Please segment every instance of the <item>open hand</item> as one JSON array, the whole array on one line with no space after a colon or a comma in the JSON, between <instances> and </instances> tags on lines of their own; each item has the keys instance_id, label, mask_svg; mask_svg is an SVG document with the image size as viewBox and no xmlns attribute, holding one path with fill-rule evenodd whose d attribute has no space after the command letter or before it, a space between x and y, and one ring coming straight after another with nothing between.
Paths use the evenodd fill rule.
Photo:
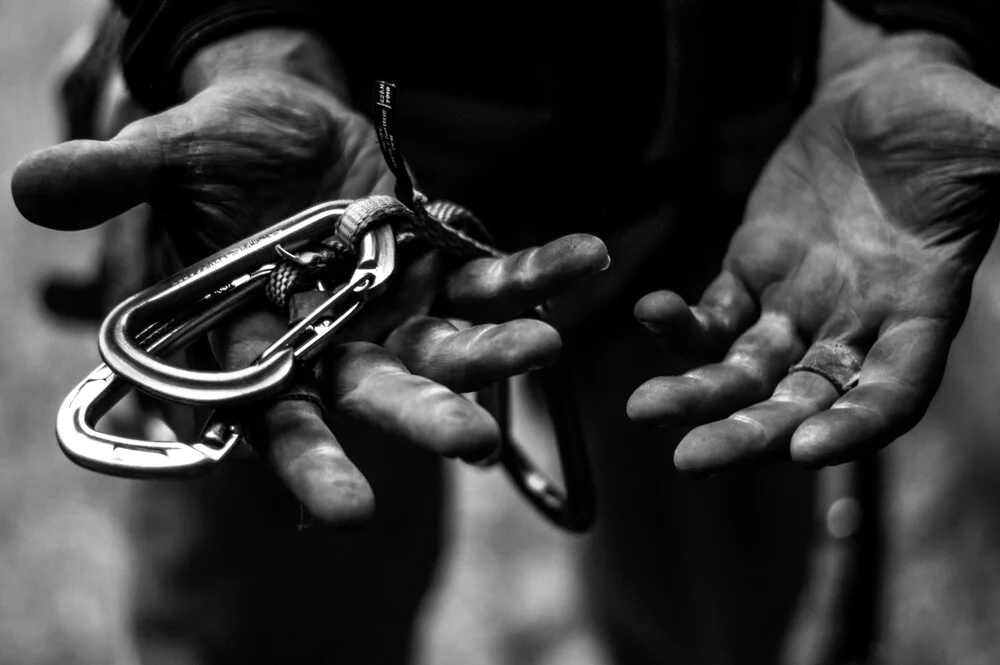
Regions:
<instances>
[{"instance_id":1,"label":"open hand","mask_svg":"<svg viewBox=\"0 0 1000 665\"><path fill-rule=\"evenodd\" d=\"M184 80L201 82L180 105L132 123L109 141L72 141L31 155L19 164L12 187L20 211L33 222L57 229L76 229L94 225L145 201L164 219L180 256L190 262L317 202L391 192L393 180L382 160L371 125L323 81L330 81L325 46L310 34L289 30L254 31L206 48L188 67L198 70ZM349 342L334 347L325 358L327 382L320 394L332 419L310 400L272 400L247 418L248 437L313 516L331 524L366 518L374 506L371 490L358 469L346 457L329 423L348 422L351 431L378 433L446 455L474 461L492 456L500 442L499 428L485 410L458 394L553 361L560 347L559 335L550 325L534 320L510 320L607 264L606 248L597 238L574 236L501 259L481 259L445 274L433 254L417 261L396 280L397 285L355 319ZM236 316L218 331L216 354L225 370L246 365L288 328L282 315L263 306ZM294 53L295 70L314 60L317 66L308 77L267 60L268 52ZM465 318L479 325L460 331L443 319L428 317L432 307L444 316ZM230 53L256 53L251 63L233 63Z\"/></svg>"},{"instance_id":2,"label":"open hand","mask_svg":"<svg viewBox=\"0 0 1000 665\"><path fill-rule=\"evenodd\" d=\"M893 52L831 81L773 156L750 199L744 221L732 241L721 272L696 306L689 307L673 292L647 294L636 306L637 319L670 346L704 363L681 376L653 378L635 391L627 407L631 418L646 423L695 425L676 450L674 463L682 471L703 474L762 459L787 457L810 466L843 462L890 443L918 422L940 382L949 348L967 310L973 276L994 235L1000 207L1000 92L940 54Z\"/></svg>"}]
</instances>

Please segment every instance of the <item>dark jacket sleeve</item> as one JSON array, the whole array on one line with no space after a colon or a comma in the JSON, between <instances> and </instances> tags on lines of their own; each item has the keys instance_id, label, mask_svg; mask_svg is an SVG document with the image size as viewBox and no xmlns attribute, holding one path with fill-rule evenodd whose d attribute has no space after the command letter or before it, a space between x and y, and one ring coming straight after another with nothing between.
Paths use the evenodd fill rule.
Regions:
<instances>
[{"instance_id":1,"label":"dark jacket sleeve","mask_svg":"<svg viewBox=\"0 0 1000 665\"><path fill-rule=\"evenodd\" d=\"M266 25L302 26L324 31L332 27L332 0L116 0L131 20L122 48L122 61L126 80L132 92L141 103L155 111L177 102L180 73L188 58L202 45L236 32ZM979 72L997 82L1000 68L1000 19L1000 0L837 0L847 9L892 31L925 30L941 33L954 39L970 53Z\"/></svg>"},{"instance_id":2,"label":"dark jacket sleeve","mask_svg":"<svg viewBox=\"0 0 1000 665\"><path fill-rule=\"evenodd\" d=\"M975 69L982 75L997 83L1000 72L1000 6L1000 0L837 0L840 4L857 15L877 23L891 32L918 30L935 32L952 38L964 48L972 58Z\"/></svg>"},{"instance_id":3,"label":"dark jacket sleeve","mask_svg":"<svg viewBox=\"0 0 1000 665\"><path fill-rule=\"evenodd\" d=\"M265 26L299 26L322 30L331 24L331 2L322 0L117 0L120 7L131 20L122 45L122 62L125 78L132 93L141 103L152 110L160 110L175 103L178 98L181 72L188 59L200 47L225 36L249 29Z\"/></svg>"}]
</instances>

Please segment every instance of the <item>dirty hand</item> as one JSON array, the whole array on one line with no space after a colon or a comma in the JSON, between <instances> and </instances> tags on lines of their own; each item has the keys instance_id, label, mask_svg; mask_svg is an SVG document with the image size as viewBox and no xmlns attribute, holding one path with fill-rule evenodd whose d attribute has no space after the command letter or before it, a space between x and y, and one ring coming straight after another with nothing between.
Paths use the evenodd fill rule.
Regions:
<instances>
[{"instance_id":1,"label":"dirty hand","mask_svg":"<svg viewBox=\"0 0 1000 665\"><path fill-rule=\"evenodd\" d=\"M317 202L391 192L393 180L380 155L370 123L348 106L330 53L323 41L302 30L269 29L247 32L203 48L188 65L183 75L183 103L130 124L110 141L72 141L35 153L19 163L12 186L17 207L32 222L58 229L86 228L146 201L161 215L183 260L190 262ZM330 380L322 397L334 422L350 422L352 431L376 432L444 454L474 460L490 456L499 444L498 426L483 409L457 394L553 361L559 349L559 334L544 322L521 320L492 325L524 311L606 264L606 250L600 241L589 236L568 238L503 259L480 259L444 276L434 256L423 257L397 280L399 293L383 296L400 308L370 306L355 321L351 343L334 347L326 361ZM375 506L371 490L358 469L347 459L317 404L307 400L276 400L263 407L247 422L249 438L308 510L323 522L341 524L365 518ZM217 332L216 354L225 369L247 364L288 327L279 315L263 307L236 317ZM483 324L460 332L445 321L426 316L430 309Z\"/></svg>"},{"instance_id":2,"label":"dirty hand","mask_svg":"<svg viewBox=\"0 0 1000 665\"><path fill-rule=\"evenodd\" d=\"M627 410L634 420L654 424L694 425L674 454L678 469L700 475L767 458L788 458L809 466L842 463L888 444L918 423L940 382L950 344L967 311L973 277L995 233L1000 207L1000 92L969 72L955 46L945 39L931 38L930 43L891 51L831 79L770 160L751 197L743 223L732 240L721 273L694 307L689 307L673 292L647 294L635 307L638 320L670 346L700 359L701 365L681 376L653 378L632 394Z\"/></svg>"}]
</instances>

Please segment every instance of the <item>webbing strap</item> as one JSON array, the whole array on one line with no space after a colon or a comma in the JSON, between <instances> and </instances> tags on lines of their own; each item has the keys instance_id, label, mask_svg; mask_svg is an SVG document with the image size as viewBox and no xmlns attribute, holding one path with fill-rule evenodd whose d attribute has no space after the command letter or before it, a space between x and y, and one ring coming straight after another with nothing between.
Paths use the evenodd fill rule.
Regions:
<instances>
[{"instance_id":1,"label":"webbing strap","mask_svg":"<svg viewBox=\"0 0 1000 665\"><path fill-rule=\"evenodd\" d=\"M338 223L333 236L325 241L318 251L308 253L308 259L281 260L272 272L265 287L265 292L269 300L281 309L287 309L292 294L314 288L317 280L322 277L346 275L352 269L356 254L355 249L363 234L380 224L392 224L397 243L401 245L420 240L454 258L465 261L483 257L500 257L503 253L475 237L489 238L485 227L479 219L464 207L447 201L437 201L425 206L425 198L418 193L412 210L391 196L377 195L360 199L348 206Z\"/></svg>"},{"instance_id":2,"label":"webbing strap","mask_svg":"<svg viewBox=\"0 0 1000 665\"><path fill-rule=\"evenodd\" d=\"M335 237L346 246L351 248L356 247L362 235L372 227L399 219L407 219L413 215L404 204L392 197L383 195L374 195L354 202L346 208L337 225Z\"/></svg>"}]
</instances>

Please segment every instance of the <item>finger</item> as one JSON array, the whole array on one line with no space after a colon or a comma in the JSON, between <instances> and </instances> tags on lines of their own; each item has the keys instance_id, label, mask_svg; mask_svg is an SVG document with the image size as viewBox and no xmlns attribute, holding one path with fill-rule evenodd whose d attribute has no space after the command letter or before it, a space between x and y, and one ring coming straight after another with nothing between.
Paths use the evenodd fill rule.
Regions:
<instances>
[{"instance_id":1,"label":"finger","mask_svg":"<svg viewBox=\"0 0 1000 665\"><path fill-rule=\"evenodd\" d=\"M526 249L502 258L487 258L470 261L449 276L446 286L446 297L453 308L448 314L475 322L496 321L516 317L569 287L577 280L605 269L611 264L607 249L601 240L591 235L577 234L560 238L541 247Z\"/></svg>"},{"instance_id":2,"label":"finger","mask_svg":"<svg viewBox=\"0 0 1000 665\"><path fill-rule=\"evenodd\" d=\"M638 301L634 311L637 320L672 349L677 352L699 356L721 355L736 338L752 324L758 313L757 303L741 281L730 272L723 272L706 290L697 306L689 307L678 294L667 291L652 292Z\"/></svg>"},{"instance_id":3,"label":"finger","mask_svg":"<svg viewBox=\"0 0 1000 665\"><path fill-rule=\"evenodd\" d=\"M413 320L396 330L386 341L386 349L396 355L410 371L461 393L479 390L505 378L551 365L557 359L561 345L559 334L549 325L537 320L519 319L500 324L485 324L461 330L446 320L425 317Z\"/></svg>"},{"instance_id":4,"label":"finger","mask_svg":"<svg viewBox=\"0 0 1000 665\"><path fill-rule=\"evenodd\" d=\"M948 324L936 319L920 319L898 324L882 333L869 353L862 367L859 384L834 403L830 409L805 421L792 436L790 452L793 460L808 466L826 465L848 461L865 453L885 446L911 429L923 415L943 376L951 334Z\"/></svg>"},{"instance_id":5,"label":"finger","mask_svg":"<svg viewBox=\"0 0 1000 665\"><path fill-rule=\"evenodd\" d=\"M227 370L247 367L252 363L275 341L287 332L288 326L286 319L279 311L261 298L231 314L208 335L214 354L220 366Z\"/></svg>"},{"instance_id":6,"label":"finger","mask_svg":"<svg viewBox=\"0 0 1000 665\"><path fill-rule=\"evenodd\" d=\"M804 346L791 320L785 314L765 313L753 327L737 339L722 363L703 366L677 377L657 377L640 386L630 398L627 407L628 416L638 422L653 424L701 424L725 417L737 410L767 397L785 374L792 363L803 355Z\"/></svg>"},{"instance_id":7,"label":"finger","mask_svg":"<svg viewBox=\"0 0 1000 665\"><path fill-rule=\"evenodd\" d=\"M432 450L438 454L474 462L489 458L496 452L500 442L499 427L485 409L429 379L411 374L400 361L383 348L368 343L349 343L333 347L324 358L324 400L335 416L359 422L374 431Z\"/></svg>"},{"instance_id":8,"label":"finger","mask_svg":"<svg viewBox=\"0 0 1000 665\"><path fill-rule=\"evenodd\" d=\"M348 526L365 520L371 516L375 506L371 488L360 471L348 458L324 420L318 393L306 375L295 386L276 397L243 412L243 422L248 440L268 462L278 477L316 519L329 525ZM283 319L271 309L249 309L235 315L214 332L213 341L220 364L227 370L249 366L287 327Z\"/></svg>"},{"instance_id":9,"label":"finger","mask_svg":"<svg viewBox=\"0 0 1000 665\"><path fill-rule=\"evenodd\" d=\"M16 166L11 185L15 204L24 217L35 224L59 230L75 230L92 227L150 199L157 179L162 175L163 144L155 129L163 121L159 115L137 121L128 127L126 132L109 141L79 140L60 144L31 154Z\"/></svg>"},{"instance_id":10,"label":"finger","mask_svg":"<svg viewBox=\"0 0 1000 665\"><path fill-rule=\"evenodd\" d=\"M328 525L347 527L362 523L371 517L375 508L375 500L370 486L360 471L348 458L337 440L324 421L322 411L318 404L298 397L302 390L300 385L292 393L249 410L243 421L248 441L267 461L280 480L316 520Z\"/></svg>"},{"instance_id":11,"label":"finger","mask_svg":"<svg viewBox=\"0 0 1000 665\"><path fill-rule=\"evenodd\" d=\"M695 428L684 437L675 451L674 462L678 470L695 475L706 475L731 467L771 458L787 457L789 444L794 431L804 420L829 407L840 396L837 390L827 379L815 374L799 372L788 375L779 383L770 399L734 413L725 419Z\"/></svg>"}]
</instances>

